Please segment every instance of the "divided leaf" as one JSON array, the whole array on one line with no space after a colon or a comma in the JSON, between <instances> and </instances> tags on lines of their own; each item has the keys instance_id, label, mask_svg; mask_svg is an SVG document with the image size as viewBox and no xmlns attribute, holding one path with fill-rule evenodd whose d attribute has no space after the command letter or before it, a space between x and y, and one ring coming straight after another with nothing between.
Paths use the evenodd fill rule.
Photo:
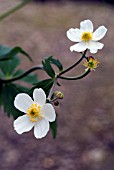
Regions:
<instances>
[{"instance_id":1,"label":"divided leaf","mask_svg":"<svg viewBox=\"0 0 114 170\"><path fill-rule=\"evenodd\" d=\"M63 66L62 65L58 59L54 59L52 56L48 56L50 57L45 58L42 62L44 69L50 77L54 78L55 76L55 72L52 67L51 64L53 64L57 66L60 72L63 70Z\"/></svg>"},{"instance_id":2,"label":"divided leaf","mask_svg":"<svg viewBox=\"0 0 114 170\"><path fill-rule=\"evenodd\" d=\"M21 53L28 57L30 61L31 60L30 56L23 50L19 47L16 47L12 49L9 47L0 45L0 77L4 79L8 79L16 77L21 75L24 71L22 70L18 70L16 69L19 64L20 64L20 60L18 56L18 53ZM37 75L30 73L32 74L30 74L23 78L21 80L26 82L30 84L33 84L38 82L37 77Z\"/></svg>"},{"instance_id":3,"label":"divided leaf","mask_svg":"<svg viewBox=\"0 0 114 170\"><path fill-rule=\"evenodd\" d=\"M0 66L1 72L5 75L3 76L7 78L8 77L12 77L12 75L16 68L20 63L20 59L16 56L13 58L11 59L13 60L9 60L1 62L0 61Z\"/></svg>"},{"instance_id":4,"label":"divided leaf","mask_svg":"<svg viewBox=\"0 0 114 170\"><path fill-rule=\"evenodd\" d=\"M52 58L51 61L51 63L57 66L60 72L63 70L63 67L59 60L57 59Z\"/></svg>"},{"instance_id":5,"label":"divided leaf","mask_svg":"<svg viewBox=\"0 0 114 170\"><path fill-rule=\"evenodd\" d=\"M20 53L27 57L31 62L32 60L29 54L24 51L21 47L16 47L12 48L5 46L0 46L0 63L2 61L14 59L12 58L16 56L14 55L18 55Z\"/></svg>"},{"instance_id":6,"label":"divided leaf","mask_svg":"<svg viewBox=\"0 0 114 170\"><path fill-rule=\"evenodd\" d=\"M21 112L14 107L14 100L15 96L19 93L26 92L29 90L26 88L24 88L20 86L18 86L14 84L6 84L2 86L1 94L0 97L1 105L3 105L5 113L6 112L8 116L8 117L13 116L14 120L15 119L24 114L24 113Z\"/></svg>"},{"instance_id":7,"label":"divided leaf","mask_svg":"<svg viewBox=\"0 0 114 170\"><path fill-rule=\"evenodd\" d=\"M50 77L54 78L55 77L55 73L51 65L51 61L52 57L51 56L49 57L44 59L42 62L44 69Z\"/></svg>"}]
</instances>

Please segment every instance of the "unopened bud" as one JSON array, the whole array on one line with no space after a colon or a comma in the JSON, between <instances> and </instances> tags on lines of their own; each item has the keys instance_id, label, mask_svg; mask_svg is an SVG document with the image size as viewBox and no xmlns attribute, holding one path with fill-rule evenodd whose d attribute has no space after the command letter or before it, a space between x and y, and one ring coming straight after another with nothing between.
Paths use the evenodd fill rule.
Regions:
<instances>
[{"instance_id":1,"label":"unopened bud","mask_svg":"<svg viewBox=\"0 0 114 170\"><path fill-rule=\"evenodd\" d=\"M56 106L60 105L59 104L59 103L56 99L54 102L55 107Z\"/></svg>"},{"instance_id":2,"label":"unopened bud","mask_svg":"<svg viewBox=\"0 0 114 170\"><path fill-rule=\"evenodd\" d=\"M59 99L63 99L64 98L64 94L62 92L58 91L57 90L54 94L56 98L57 97Z\"/></svg>"}]
</instances>

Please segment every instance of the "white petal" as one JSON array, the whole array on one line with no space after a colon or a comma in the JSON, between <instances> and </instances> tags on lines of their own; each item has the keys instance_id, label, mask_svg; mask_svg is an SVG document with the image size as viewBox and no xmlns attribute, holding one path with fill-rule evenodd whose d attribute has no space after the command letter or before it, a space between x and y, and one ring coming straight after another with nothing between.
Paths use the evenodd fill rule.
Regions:
<instances>
[{"instance_id":1,"label":"white petal","mask_svg":"<svg viewBox=\"0 0 114 170\"><path fill-rule=\"evenodd\" d=\"M28 119L27 115L25 115L18 117L14 122L14 128L18 134L22 134L23 132L27 132L31 130L35 123L30 122L29 117Z\"/></svg>"},{"instance_id":2,"label":"white petal","mask_svg":"<svg viewBox=\"0 0 114 170\"><path fill-rule=\"evenodd\" d=\"M26 113L28 108L33 104L33 101L29 95L25 93L22 93L18 94L15 98L14 102L14 106L19 110Z\"/></svg>"},{"instance_id":3,"label":"white petal","mask_svg":"<svg viewBox=\"0 0 114 170\"><path fill-rule=\"evenodd\" d=\"M78 28L74 29L72 28L67 31L67 36L71 41L76 42L80 42L81 40L81 32Z\"/></svg>"},{"instance_id":4,"label":"white petal","mask_svg":"<svg viewBox=\"0 0 114 170\"><path fill-rule=\"evenodd\" d=\"M38 120L35 125L34 130L34 134L36 138L40 138L39 139L44 137L44 135L45 137L49 130L49 122L45 119L40 119L42 120Z\"/></svg>"},{"instance_id":5,"label":"white petal","mask_svg":"<svg viewBox=\"0 0 114 170\"><path fill-rule=\"evenodd\" d=\"M42 107L42 114L46 120L47 119L49 122L53 122L55 120L56 116L55 111L52 105L48 103L46 104Z\"/></svg>"},{"instance_id":6,"label":"white petal","mask_svg":"<svg viewBox=\"0 0 114 170\"><path fill-rule=\"evenodd\" d=\"M98 49L90 49L90 53L94 54L97 53Z\"/></svg>"},{"instance_id":7,"label":"white petal","mask_svg":"<svg viewBox=\"0 0 114 170\"><path fill-rule=\"evenodd\" d=\"M107 28L103 27L105 26L100 26L93 34L93 40L97 41L103 38L105 35L107 31Z\"/></svg>"},{"instance_id":8,"label":"white petal","mask_svg":"<svg viewBox=\"0 0 114 170\"><path fill-rule=\"evenodd\" d=\"M93 32L93 23L89 20L85 20L81 22L80 25L80 30L88 32Z\"/></svg>"},{"instance_id":9,"label":"white petal","mask_svg":"<svg viewBox=\"0 0 114 170\"><path fill-rule=\"evenodd\" d=\"M99 42L93 41L89 41L88 45L88 49L92 49L90 48L97 49L102 49L104 45L105 44L103 44Z\"/></svg>"},{"instance_id":10,"label":"white petal","mask_svg":"<svg viewBox=\"0 0 114 170\"><path fill-rule=\"evenodd\" d=\"M78 43L70 47L70 50L73 51L81 52L86 50L87 48L87 43L85 42L82 42Z\"/></svg>"},{"instance_id":11,"label":"white petal","mask_svg":"<svg viewBox=\"0 0 114 170\"><path fill-rule=\"evenodd\" d=\"M104 45L105 44L103 44L99 42L93 41L89 41L88 46L88 50L89 48L91 53L95 53L99 50L97 49L102 49Z\"/></svg>"},{"instance_id":12,"label":"white petal","mask_svg":"<svg viewBox=\"0 0 114 170\"><path fill-rule=\"evenodd\" d=\"M46 95L44 91L42 90L44 89L38 88L40 89L35 89L33 93L33 97L35 102L39 105L41 106L45 104L46 100Z\"/></svg>"}]
</instances>

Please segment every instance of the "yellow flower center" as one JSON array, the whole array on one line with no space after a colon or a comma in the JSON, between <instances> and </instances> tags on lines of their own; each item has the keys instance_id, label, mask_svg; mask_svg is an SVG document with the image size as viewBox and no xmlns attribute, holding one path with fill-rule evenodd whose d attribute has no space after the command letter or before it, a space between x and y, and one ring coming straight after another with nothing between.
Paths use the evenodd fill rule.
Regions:
<instances>
[{"instance_id":1,"label":"yellow flower center","mask_svg":"<svg viewBox=\"0 0 114 170\"><path fill-rule=\"evenodd\" d=\"M86 60L83 65L90 69L91 70L93 70L98 67L99 63L97 60L90 56L88 59L88 61Z\"/></svg>"},{"instance_id":2,"label":"yellow flower center","mask_svg":"<svg viewBox=\"0 0 114 170\"><path fill-rule=\"evenodd\" d=\"M82 32L81 40L86 42L90 42L88 41L92 40L93 36L93 34L89 32L84 32L83 34Z\"/></svg>"},{"instance_id":3,"label":"yellow flower center","mask_svg":"<svg viewBox=\"0 0 114 170\"><path fill-rule=\"evenodd\" d=\"M94 68L95 64L94 61L90 61L89 63L88 61L88 68Z\"/></svg>"},{"instance_id":4,"label":"yellow flower center","mask_svg":"<svg viewBox=\"0 0 114 170\"><path fill-rule=\"evenodd\" d=\"M39 119L42 119L43 115L42 117L41 111L41 107L37 104L33 103L35 104L33 104L29 107L27 111L27 115L29 118L31 122L35 122Z\"/></svg>"}]
</instances>

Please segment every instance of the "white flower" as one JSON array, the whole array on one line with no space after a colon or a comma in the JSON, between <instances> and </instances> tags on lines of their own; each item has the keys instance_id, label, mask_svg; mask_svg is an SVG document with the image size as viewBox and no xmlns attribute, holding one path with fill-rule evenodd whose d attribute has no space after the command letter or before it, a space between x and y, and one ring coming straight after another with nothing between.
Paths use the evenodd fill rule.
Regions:
<instances>
[{"instance_id":1,"label":"white flower","mask_svg":"<svg viewBox=\"0 0 114 170\"><path fill-rule=\"evenodd\" d=\"M34 101L32 99L29 95L25 93L21 93L16 96L14 102L14 106L19 110L25 113L27 113L26 114L17 118L14 122L14 128L18 134L22 134L23 132L27 132L31 130L34 126L34 134L36 138L41 138L45 136L49 130L49 122L53 122L55 120L56 116L55 111L52 105L48 103L44 103L46 102L46 95L44 91L40 88L39 89L35 89L33 93L33 97Z\"/></svg>"},{"instance_id":2,"label":"white flower","mask_svg":"<svg viewBox=\"0 0 114 170\"><path fill-rule=\"evenodd\" d=\"M102 39L105 35L107 31L107 28L103 26L100 26L94 33L93 30L93 23L89 20L85 20L80 23L80 29L76 28L72 28L67 31L67 36L70 40L74 42L78 42L78 43L70 47L70 50L73 51L81 52L87 50L85 49L89 49L91 53L95 53L99 50L97 49L102 49L104 45L105 44L103 44L99 42L96 42Z\"/></svg>"}]
</instances>

